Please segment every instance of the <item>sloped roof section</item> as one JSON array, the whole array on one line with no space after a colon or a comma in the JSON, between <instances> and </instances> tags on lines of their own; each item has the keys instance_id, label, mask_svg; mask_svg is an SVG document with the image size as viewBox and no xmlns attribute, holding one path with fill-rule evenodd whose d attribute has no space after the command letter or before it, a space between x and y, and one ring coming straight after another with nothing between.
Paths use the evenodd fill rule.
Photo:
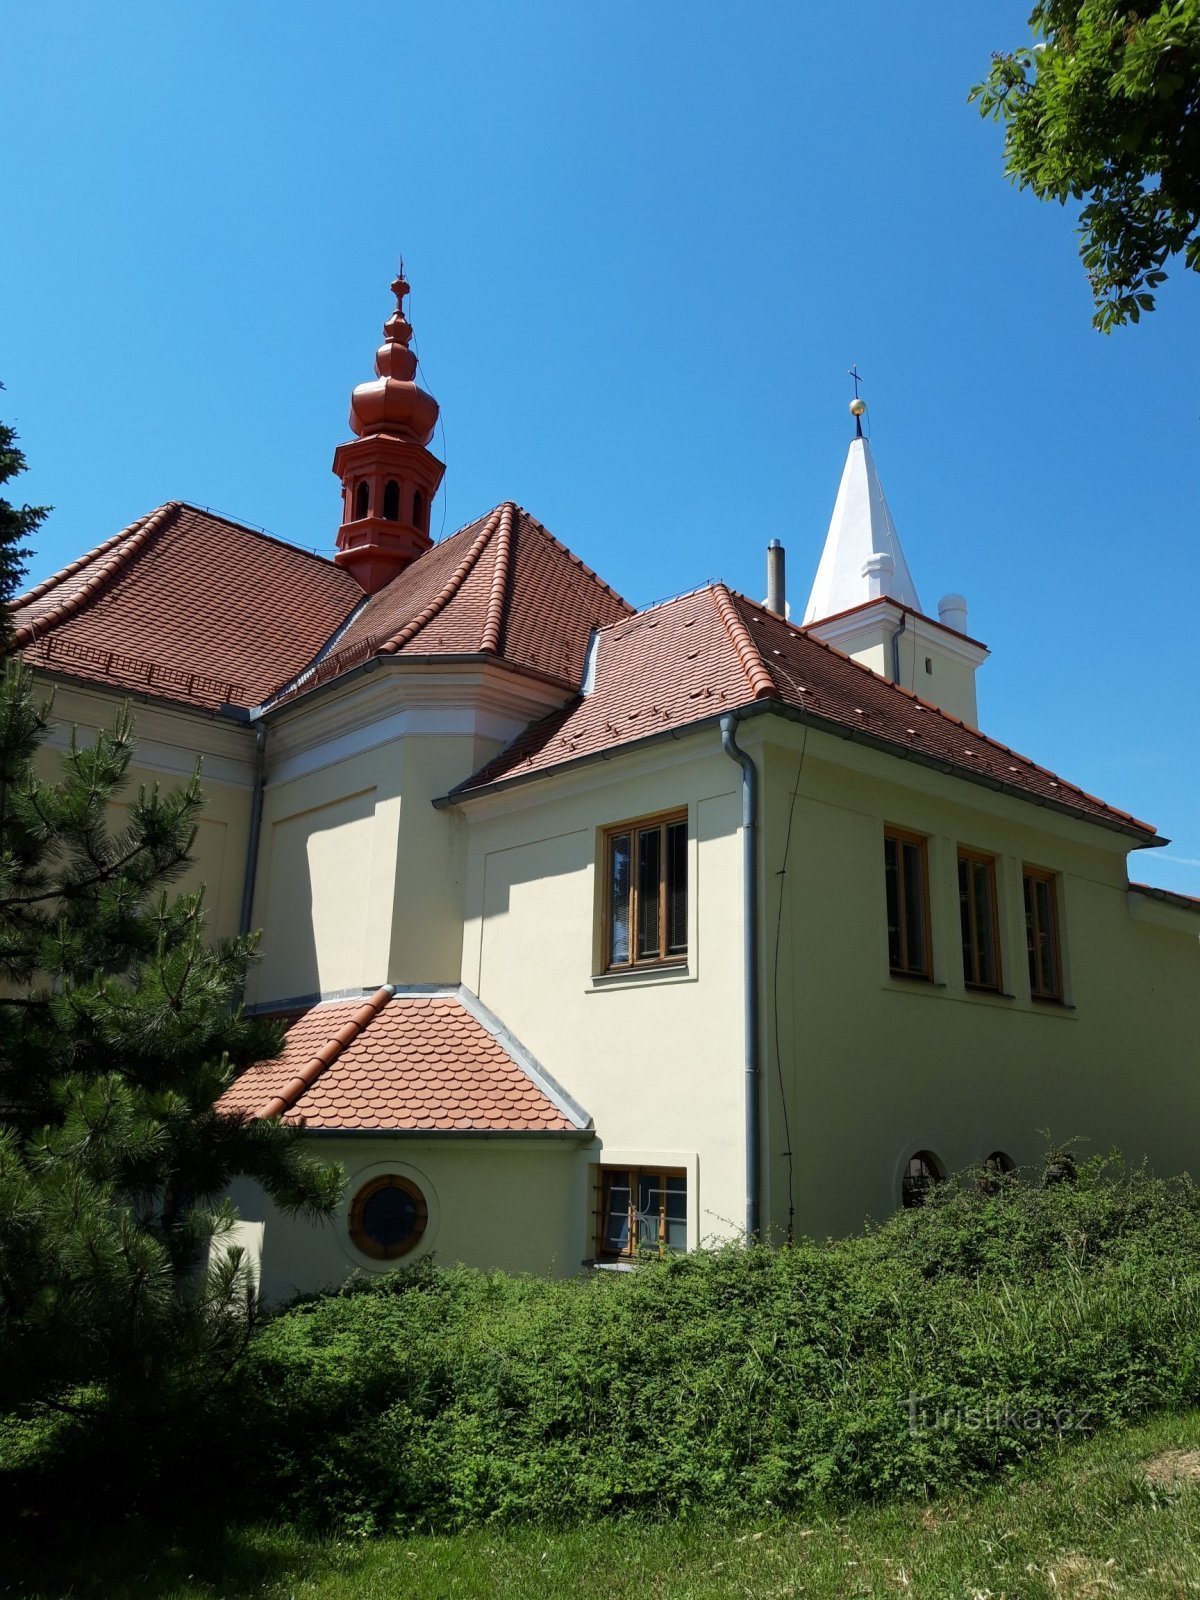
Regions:
<instances>
[{"instance_id":1,"label":"sloped roof section","mask_svg":"<svg viewBox=\"0 0 1200 1600\"><path fill-rule=\"evenodd\" d=\"M366 603L331 651L304 683L305 688L337 676L372 656L422 657L491 655L574 688L580 681L590 632L633 613L630 606L524 509L508 501L429 550Z\"/></svg>"},{"instance_id":2,"label":"sloped roof section","mask_svg":"<svg viewBox=\"0 0 1200 1600\"><path fill-rule=\"evenodd\" d=\"M589 1131L591 1122L470 992L464 989L398 991L386 986L367 999L323 1002L302 1013L290 1025L281 1057L249 1067L221 1097L217 1110L256 1117L278 1116L314 1129L446 1134L512 1133L577 1135Z\"/></svg>"},{"instance_id":3,"label":"sloped roof section","mask_svg":"<svg viewBox=\"0 0 1200 1600\"><path fill-rule=\"evenodd\" d=\"M15 601L13 617L18 646L30 662L84 680L213 708L228 703L245 707L258 704L273 684L303 668L363 599L358 583L333 563L237 523L182 502L171 501Z\"/></svg>"},{"instance_id":4,"label":"sloped roof section","mask_svg":"<svg viewBox=\"0 0 1200 1600\"><path fill-rule=\"evenodd\" d=\"M533 725L453 794L457 799L494 784L548 772L564 764L630 746L646 738L682 730L717 715L756 704L804 712L815 721L942 769L1108 825L1156 840L1153 827L1109 805L893 683L741 595L714 584L632 616L601 632L597 641L594 689Z\"/></svg>"}]
</instances>

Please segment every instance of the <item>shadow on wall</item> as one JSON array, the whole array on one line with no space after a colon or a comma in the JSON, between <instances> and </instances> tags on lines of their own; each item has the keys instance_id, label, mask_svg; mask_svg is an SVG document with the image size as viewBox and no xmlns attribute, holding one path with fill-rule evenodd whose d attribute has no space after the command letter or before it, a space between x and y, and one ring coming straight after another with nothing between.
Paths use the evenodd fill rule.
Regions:
<instances>
[{"instance_id":1,"label":"shadow on wall","mask_svg":"<svg viewBox=\"0 0 1200 1600\"><path fill-rule=\"evenodd\" d=\"M362 987L371 910L372 860L376 792L374 788L274 821L263 839L255 913L262 931L262 959L251 987L256 1003ZM376 965L381 975L386 963L386 942Z\"/></svg>"}]
</instances>

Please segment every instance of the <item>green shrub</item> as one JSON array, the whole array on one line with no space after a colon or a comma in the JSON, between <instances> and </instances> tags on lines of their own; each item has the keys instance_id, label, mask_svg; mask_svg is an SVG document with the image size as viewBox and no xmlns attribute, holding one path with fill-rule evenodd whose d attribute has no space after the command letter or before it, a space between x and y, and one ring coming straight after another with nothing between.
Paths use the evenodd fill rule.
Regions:
<instances>
[{"instance_id":1,"label":"green shrub","mask_svg":"<svg viewBox=\"0 0 1200 1600\"><path fill-rule=\"evenodd\" d=\"M553 1281L425 1264L296 1304L266 1320L254 1338L238 1385L160 1440L90 1442L88 1482L121 1482L112 1458L124 1447L132 1476L176 1487L194 1504L220 1498L243 1515L289 1516L345 1530L460 1527L470 1523L583 1520L616 1515L729 1517L969 1484L1005 1470L1050 1444L1154 1409L1200 1403L1200 1192L1187 1180L1164 1182L1110 1159L1083 1164L1076 1183L1007 1182L984 1194L971 1176L939 1188L925 1206L849 1240L779 1249L736 1246L643 1264L636 1272ZM63 1466L80 1471L77 1437Z\"/></svg>"},{"instance_id":2,"label":"green shrub","mask_svg":"<svg viewBox=\"0 0 1200 1600\"><path fill-rule=\"evenodd\" d=\"M555 1282L425 1265L293 1307L264 1326L251 1354L246 1404L262 1484L308 1519L351 1527L457 1527L471 1522L587 1518L625 1513L728 1515L958 1484L991 1475L1059 1438L1161 1407L1200 1401L1200 1194L1186 1179L1168 1184L1109 1160L1085 1164L1078 1182L1048 1189L1009 1181L987 1196L970 1180L944 1186L926 1206L852 1240L782 1249L735 1246L642 1265L639 1271Z\"/></svg>"}]
</instances>

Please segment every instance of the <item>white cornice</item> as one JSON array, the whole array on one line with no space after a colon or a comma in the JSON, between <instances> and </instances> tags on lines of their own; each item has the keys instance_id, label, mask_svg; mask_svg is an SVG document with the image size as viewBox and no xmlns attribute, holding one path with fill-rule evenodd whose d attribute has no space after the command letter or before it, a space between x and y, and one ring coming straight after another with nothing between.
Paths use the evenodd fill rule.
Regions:
<instances>
[{"instance_id":1,"label":"white cornice","mask_svg":"<svg viewBox=\"0 0 1200 1600\"><path fill-rule=\"evenodd\" d=\"M402 660L385 662L318 697L282 709L271 718L268 746L268 782L285 782L411 734L475 737L506 745L534 721L563 704L567 697L560 688L523 677L486 662L429 666Z\"/></svg>"},{"instance_id":2,"label":"white cornice","mask_svg":"<svg viewBox=\"0 0 1200 1600\"><path fill-rule=\"evenodd\" d=\"M205 779L248 789L254 784L254 738L246 724L209 711L151 701L139 702L129 694L54 682L53 718L46 744L59 751L68 748L72 727L99 729L110 726L119 707L132 702L135 734L134 765L172 777L189 777L201 757Z\"/></svg>"},{"instance_id":3,"label":"white cornice","mask_svg":"<svg viewBox=\"0 0 1200 1600\"><path fill-rule=\"evenodd\" d=\"M885 597L867 606L861 607L845 615L822 621L808 627L806 632L849 655L878 643L901 626L913 637L936 653L978 668L990 653L985 646Z\"/></svg>"}]
</instances>

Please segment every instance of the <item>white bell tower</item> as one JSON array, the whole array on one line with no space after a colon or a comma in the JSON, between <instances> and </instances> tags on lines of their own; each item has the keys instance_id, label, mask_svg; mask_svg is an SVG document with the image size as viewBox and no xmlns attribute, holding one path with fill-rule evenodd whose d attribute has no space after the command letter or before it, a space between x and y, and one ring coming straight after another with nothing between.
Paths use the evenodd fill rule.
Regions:
<instances>
[{"instance_id":1,"label":"white bell tower","mask_svg":"<svg viewBox=\"0 0 1200 1600\"><path fill-rule=\"evenodd\" d=\"M967 607L962 595L948 594L939 603L937 621L923 611L862 425L867 404L857 395L858 375L854 369L856 395L849 408L856 421L856 436L851 440L822 554L801 625L810 633L976 729L978 723L975 672L990 652L966 633Z\"/></svg>"}]
</instances>

